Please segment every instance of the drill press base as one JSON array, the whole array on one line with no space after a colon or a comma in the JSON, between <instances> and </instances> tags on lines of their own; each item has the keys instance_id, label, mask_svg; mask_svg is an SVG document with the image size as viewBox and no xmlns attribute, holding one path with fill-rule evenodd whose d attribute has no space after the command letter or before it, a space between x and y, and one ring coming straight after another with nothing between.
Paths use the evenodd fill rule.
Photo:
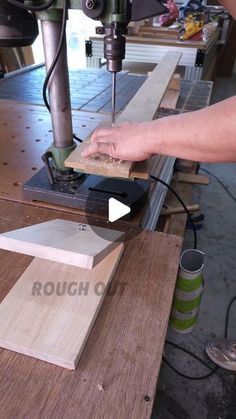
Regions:
<instances>
[{"instance_id":1,"label":"drill press base","mask_svg":"<svg viewBox=\"0 0 236 419\"><path fill-rule=\"evenodd\" d=\"M73 181L59 181L51 185L48 179L48 175L45 167L38 172L28 181L23 185L23 192L25 199L33 201L41 201L74 208L78 208L90 212L94 212L102 214L108 214L108 201L111 197L116 199L131 208L131 212L122 219L130 220L140 209L143 205L148 203L148 198L149 182L145 180L128 181L85 174Z\"/></svg>"}]
</instances>

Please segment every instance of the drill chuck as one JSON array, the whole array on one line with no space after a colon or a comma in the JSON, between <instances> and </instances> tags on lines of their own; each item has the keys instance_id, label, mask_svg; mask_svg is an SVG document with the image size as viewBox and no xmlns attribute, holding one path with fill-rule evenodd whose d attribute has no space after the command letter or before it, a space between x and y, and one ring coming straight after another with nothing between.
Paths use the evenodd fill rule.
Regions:
<instances>
[{"instance_id":1,"label":"drill chuck","mask_svg":"<svg viewBox=\"0 0 236 419\"><path fill-rule=\"evenodd\" d=\"M106 58L107 62L107 67L108 71L113 72L120 72L122 69L122 61L125 57L125 48L126 40L124 36L122 35L116 35L110 34L112 35L106 35L104 39L104 57Z\"/></svg>"}]
</instances>

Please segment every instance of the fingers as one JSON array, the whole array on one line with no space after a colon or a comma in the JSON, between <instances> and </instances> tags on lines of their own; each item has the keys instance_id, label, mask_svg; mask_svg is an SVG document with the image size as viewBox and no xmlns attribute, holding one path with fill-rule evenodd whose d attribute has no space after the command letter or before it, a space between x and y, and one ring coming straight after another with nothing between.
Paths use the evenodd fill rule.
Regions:
<instances>
[{"instance_id":1,"label":"fingers","mask_svg":"<svg viewBox=\"0 0 236 419\"><path fill-rule=\"evenodd\" d=\"M104 142L110 143L117 142L122 139L121 130L125 128L126 130L131 124L129 123L122 123L119 127L119 125L112 128L107 127L97 128L93 133L90 140L90 143L99 142Z\"/></svg>"},{"instance_id":2,"label":"fingers","mask_svg":"<svg viewBox=\"0 0 236 419\"><path fill-rule=\"evenodd\" d=\"M89 144L82 153L82 156L85 158L89 157L94 154L98 153L105 154L109 155L115 158L119 158L118 157L116 154L116 148L115 144L98 142L94 142Z\"/></svg>"},{"instance_id":3,"label":"fingers","mask_svg":"<svg viewBox=\"0 0 236 419\"><path fill-rule=\"evenodd\" d=\"M104 139L104 137L110 137L112 140L112 135L113 129L111 128L97 128L93 133L90 140L90 143L96 142L100 140L101 138Z\"/></svg>"}]
</instances>

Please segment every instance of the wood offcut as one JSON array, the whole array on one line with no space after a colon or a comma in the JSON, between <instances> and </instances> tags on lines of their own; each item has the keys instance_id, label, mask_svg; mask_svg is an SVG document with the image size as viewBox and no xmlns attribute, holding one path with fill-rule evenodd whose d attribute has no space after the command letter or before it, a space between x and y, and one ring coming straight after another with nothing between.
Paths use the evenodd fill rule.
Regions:
<instances>
[{"instance_id":1,"label":"wood offcut","mask_svg":"<svg viewBox=\"0 0 236 419\"><path fill-rule=\"evenodd\" d=\"M118 245L125 233L116 230L106 229L101 227L97 227L65 220L56 219L53 220L12 231L0 234L0 248L56 262L60 262L65 264L90 269L97 265L104 257Z\"/></svg>"}]
</instances>

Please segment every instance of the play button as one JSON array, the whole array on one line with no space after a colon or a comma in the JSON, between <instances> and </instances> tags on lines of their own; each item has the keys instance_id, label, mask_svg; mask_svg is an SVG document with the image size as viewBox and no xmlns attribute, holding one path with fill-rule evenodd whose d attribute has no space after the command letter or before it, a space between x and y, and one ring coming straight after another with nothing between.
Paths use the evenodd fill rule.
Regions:
<instances>
[{"instance_id":1,"label":"play button","mask_svg":"<svg viewBox=\"0 0 236 419\"><path fill-rule=\"evenodd\" d=\"M135 180L125 180L106 177L102 177L89 175L82 184L81 188L76 193L76 197L80 197L82 201L88 190L86 205L86 212L88 215L87 224L91 225L94 232L99 236L107 240L107 230L96 227L97 223L91 222L91 215L93 221L94 215L101 214L107 228L113 230L125 232L125 236L121 236L120 241L123 242L129 240L142 232L142 229L136 227L142 222L142 218L147 210L149 214L149 182L143 179ZM135 218L137 219L132 222Z\"/></svg>"},{"instance_id":2,"label":"play button","mask_svg":"<svg viewBox=\"0 0 236 419\"><path fill-rule=\"evenodd\" d=\"M114 198L110 198L109 201L108 214L108 218L110 222L114 222L118 220L131 212L131 208Z\"/></svg>"}]
</instances>

